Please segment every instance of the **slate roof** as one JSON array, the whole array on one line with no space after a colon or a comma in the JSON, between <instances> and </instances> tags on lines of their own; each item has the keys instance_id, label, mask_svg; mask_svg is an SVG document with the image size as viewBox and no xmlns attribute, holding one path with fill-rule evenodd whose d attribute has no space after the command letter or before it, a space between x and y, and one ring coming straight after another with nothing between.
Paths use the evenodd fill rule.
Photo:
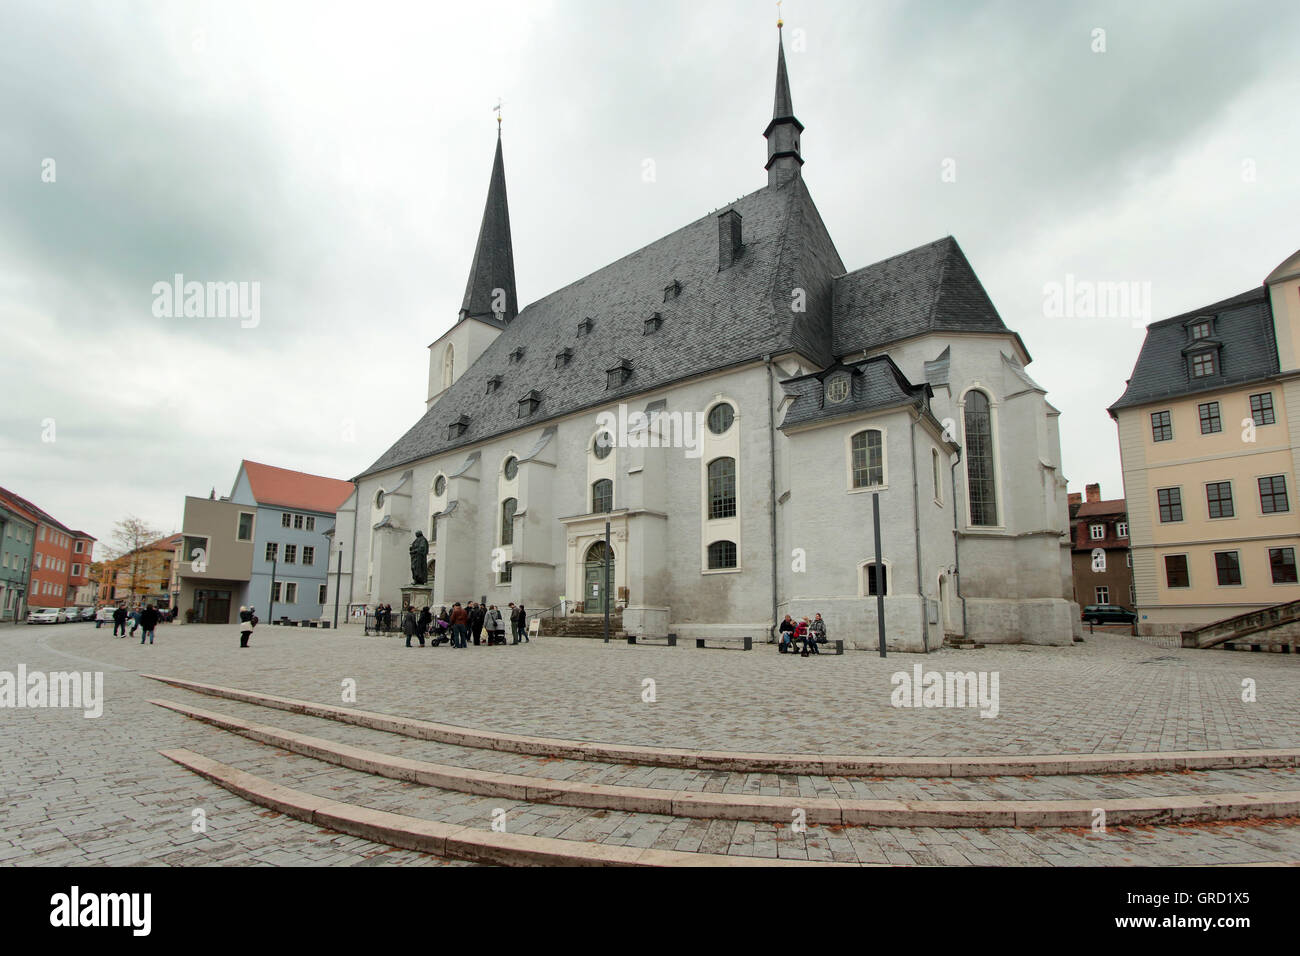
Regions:
<instances>
[{"instance_id":1,"label":"slate roof","mask_svg":"<svg viewBox=\"0 0 1300 956\"><path fill-rule=\"evenodd\" d=\"M782 381L781 385L786 395L795 397L780 425L783 431L794 425L907 404L928 410L931 390L927 384L912 385L888 355L877 355L854 363L836 364L827 370ZM849 371L851 383L850 394L844 401L832 404L824 402L823 381L842 370Z\"/></svg>"},{"instance_id":2,"label":"slate roof","mask_svg":"<svg viewBox=\"0 0 1300 956\"><path fill-rule=\"evenodd\" d=\"M506 323L513 320L518 312L513 255L501 140L499 132L485 208L461 310L462 315L486 320L494 324L500 324L493 311L493 290L499 287L504 291L502 318Z\"/></svg>"},{"instance_id":3,"label":"slate roof","mask_svg":"<svg viewBox=\"0 0 1300 956\"><path fill-rule=\"evenodd\" d=\"M1103 516L1126 513L1126 499L1112 499L1090 502L1082 502L1074 514L1075 517Z\"/></svg>"},{"instance_id":4,"label":"slate roof","mask_svg":"<svg viewBox=\"0 0 1300 956\"><path fill-rule=\"evenodd\" d=\"M407 433L358 477L387 470L530 424L610 402L690 377L792 349L823 365L831 362L830 337L834 278L845 270L801 176L781 186L766 186L527 306ZM729 268L719 271L719 215L732 208L742 216L743 254ZM626 358L633 372L621 388L606 389L606 370ZM539 391L542 401L530 419L517 418L518 400L531 390ZM470 420L465 433L449 439L446 427L463 414ZM645 320L658 311L664 319L659 330L644 336ZM806 311L791 309L793 289L806 290ZM555 356L566 347L574 351L568 364L555 368ZM664 302L664 291L675 279L682 287L679 295ZM580 338L577 325L590 316L593 329ZM509 363L508 355L520 346L525 350L521 362ZM488 379L500 375L502 386L488 395Z\"/></svg>"},{"instance_id":5,"label":"slate roof","mask_svg":"<svg viewBox=\"0 0 1300 956\"><path fill-rule=\"evenodd\" d=\"M1148 325L1143 345L1124 393L1109 409L1112 416L1120 409L1157 401L1185 396L1264 379L1280 371L1270 302L1266 286L1261 286L1242 294ZM1185 323L1202 316L1214 317L1214 329L1209 342L1219 344L1220 373L1200 379L1191 379L1185 349L1192 343Z\"/></svg>"},{"instance_id":6,"label":"slate roof","mask_svg":"<svg viewBox=\"0 0 1300 956\"><path fill-rule=\"evenodd\" d=\"M10 508L28 520L47 524L73 537L88 537L67 527L41 508L30 501L4 488L0 488L0 501L4 501Z\"/></svg>"},{"instance_id":7,"label":"slate roof","mask_svg":"<svg viewBox=\"0 0 1300 956\"><path fill-rule=\"evenodd\" d=\"M841 357L921 334L938 331L1001 332L1008 331L956 240L949 236L839 277L834 288L834 354Z\"/></svg>"}]
</instances>

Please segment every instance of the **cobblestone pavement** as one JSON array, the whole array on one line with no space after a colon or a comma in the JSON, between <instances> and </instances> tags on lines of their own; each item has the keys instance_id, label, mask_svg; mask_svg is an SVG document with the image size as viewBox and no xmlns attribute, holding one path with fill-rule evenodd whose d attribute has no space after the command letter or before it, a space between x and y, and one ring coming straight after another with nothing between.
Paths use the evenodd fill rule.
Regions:
<instances>
[{"instance_id":1,"label":"cobblestone pavement","mask_svg":"<svg viewBox=\"0 0 1300 956\"><path fill-rule=\"evenodd\" d=\"M488 828L493 809L505 809L511 832L684 850L872 862L978 864L1196 864L1300 860L1300 828L1289 822L1119 830L1102 835L1057 830L820 828L797 834L770 824L699 820L521 804L376 778L264 747L146 703L165 698L407 756L455 764L593 782L751 793L974 799L1149 795L1255 789L1298 789L1295 771L1250 770L1131 776L887 780L733 774L555 761L450 747L195 695L142 678L143 671L340 704L342 681L356 680L356 707L493 730L627 743L748 750L930 755L1007 754L1281 747L1300 745L1300 661L1288 656L1156 648L1128 638L1098 635L1075 647L988 649L878 658L863 652L804 659L761 646L751 653L626 645L552 638L517 647L405 649L400 639L362 636L359 629L332 631L261 627L246 651L231 628L163 625L153 647L110 637L110 628L73 624L0 628L0 670L103 670L106 701L103 718L86 719L76 710L0 710L1 784L8 800L0 813L0 863L441 864L436 859L330 833L250 805L162 758L157 750L182 746L289 785L359 804ZM890 675L919 663L927 670L983 670L999 672L1000 713L990 720L974 710L893 708ZM191 832L193 809L206 810L207 832ZM1242 681L1253 680L1258 701L1242 703ZM643 701L645 679L654 680L655 702Z\"/></svg>"}]
</instances>

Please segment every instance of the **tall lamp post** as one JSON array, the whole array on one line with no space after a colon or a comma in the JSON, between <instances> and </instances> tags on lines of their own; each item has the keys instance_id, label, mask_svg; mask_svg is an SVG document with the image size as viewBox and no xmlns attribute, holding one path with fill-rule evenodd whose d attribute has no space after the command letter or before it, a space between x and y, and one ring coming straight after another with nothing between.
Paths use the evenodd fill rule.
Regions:
<instances>
[{"instance_id":1,"label":"tall lamp post","mask_svg":"<svg viewBox=\"0 0 1300 956\"><path fill-rule=\"evenodd\" d=\"M278 547L273 555L273 569L270 589L269 600L268 623L273 621L273 615L275 599L275 589L278 566Z\"/></svg>"},{"instance_id":2,"label":"tall lamp post","mask_svg":"<svg viewBox=\"0 0 1300 956\"><path fill-rule=\"evenodd\" d=\"M610 586L610 561L611 557L610 542L610 521L605 521L604 581L603 592L602 594L604 607L604 642L608 644L610 636L610 598L609 594Z\"/></svg>"},{"instance_id":3,"label":"tall lamp post","mask_svg":"<svg viewBox=\"0 0 1300 956\"><path fill-rule=\"evenodd\" d=\"M341 541L335 541L334 544L338 553L338 559L336 573L336 597L334 613L333 627L336 631L339 625L338 621L339 617L339 605L341 589L341 568L344 546Z\"/></svg>"}]
</instances>

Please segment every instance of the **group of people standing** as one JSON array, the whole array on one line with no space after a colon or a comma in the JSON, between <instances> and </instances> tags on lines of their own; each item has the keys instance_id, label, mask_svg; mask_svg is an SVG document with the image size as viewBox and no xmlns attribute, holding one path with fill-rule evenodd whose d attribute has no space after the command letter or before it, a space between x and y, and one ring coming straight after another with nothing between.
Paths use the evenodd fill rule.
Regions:
<instances>
[{"instance_id":1,"label":"group of people standing","mask_svg":"<svg viewBox=\"0 0 1300 956\"><path fill-rule=\"evenodd\" d=\"M818 646L827 642L826 629L825 624L819 612L811 622L806 616L796 623L788 613L779 627L779 652L784 653L794 653L796 644L802 643L801 657L820 653Z\"/></svg>"},{"instance_id":2,"label":"group of people standing","mask_svg":"<svg viewBox=\"0 0 1300 956\"><path fill-rule=\"evenodd\" d=\"M428 638L431 647L445 642L456 648L466 648L471 637L475 646L482 644L486 632L486 645L505 645L507 615L513 636L512 645L530 641L527 631L527 614L523 605L510 602L506 617L497 606L471 601L464 605L456 601L450 609L443 605L436 617L427 606L417 611L409 605L403 608L401 624L407 647L412 646L412 638L417 639L422 648ZM381 629L391 629L391 607L377 611L377 623Z\"/></svg>"},{"instance_id":3,"label":"group of people standing","mask_svg":"<svg viewBox=\"0 0 1300 956\"><path fill-rule=\"evenodd\" d=\"M156 626L162 620L174 620L174 614L161 611L151 602L143 607L135 606L128 611L126 605L118 605L113 612L113 636L125 638L127 634L127 623L130 622L130 636L134 637L137 630L141 631L141 645L147 642L153 645Z\"/></svg>"}]
</instances>

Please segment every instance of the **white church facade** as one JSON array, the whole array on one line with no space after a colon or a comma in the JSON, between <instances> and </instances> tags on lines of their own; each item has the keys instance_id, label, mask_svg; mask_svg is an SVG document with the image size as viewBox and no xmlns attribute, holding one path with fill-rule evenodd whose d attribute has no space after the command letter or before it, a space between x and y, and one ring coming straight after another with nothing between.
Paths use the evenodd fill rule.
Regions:
<instances>
[{"instance_id":1,"label":"white church facade","mask_svg":"<svg viewBox=\"0 0 1300 956\"><path fill-rule=\"evenodd\" d=\"M786 616L822 614L831 637L867 646L876 642L876 590L883 588L888 646L925 652L958 635L981 642L1069 643L1078 629L1057 411L1025 370L1031 359L1018 335L1005 325L951 236L853 272L844 268L800 173L802 124L794 117L783 51L779 46L774 116L768 127L768 185L519 310L499 137L485 212L459 320L429 347L429 390L424 416L356 480L356 491L336 517L343 569L330 580L346 605L399 604L412 575L408 548L417 529L428 538L433 607L482 598L499 606L521 601L533 613L618 611L628 634L764 638ZM883 567L875 566L871 502L879 495ZM605 523L610 525L612 583L604 583Z\"/></svg>"}]
</instances>

